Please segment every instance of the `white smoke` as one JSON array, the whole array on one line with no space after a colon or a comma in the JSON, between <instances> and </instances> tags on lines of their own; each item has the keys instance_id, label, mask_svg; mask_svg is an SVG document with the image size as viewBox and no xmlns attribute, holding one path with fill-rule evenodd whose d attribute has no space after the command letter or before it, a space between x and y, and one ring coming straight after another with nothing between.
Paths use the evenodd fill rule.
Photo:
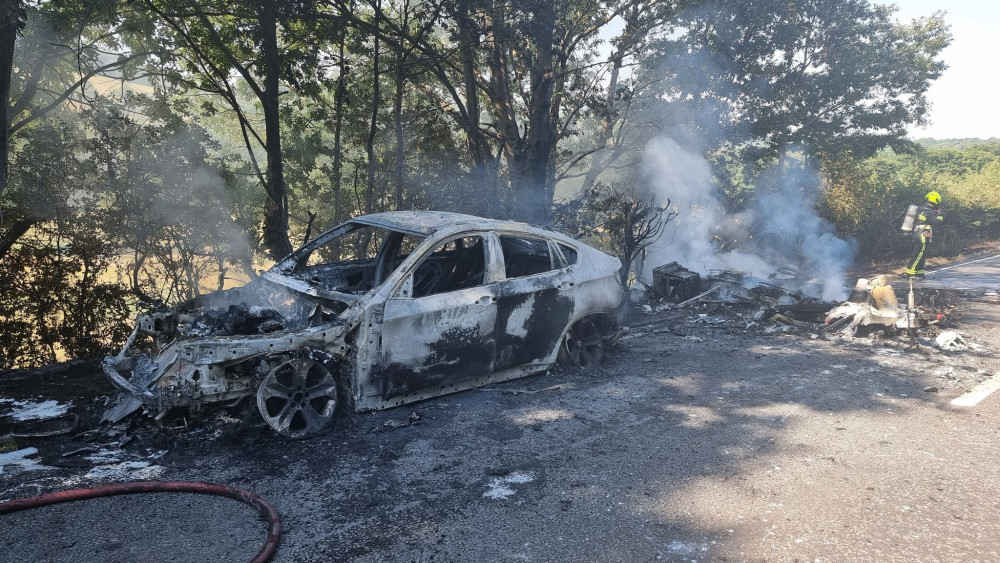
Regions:
<instances>
[{"instance_id":1,"label":"white smoke","mask_svg":"<svg viewBox=\"0 0 1000 563\"><path fill-rule=\"evenodd\" d=\"M736 214L728 214L713 185L711 166L703 156L683 147L671 138L661 137L650 142L646 147L643 160L643 176L654 191L657 204L664 205L668 200L678 216L668 224L663 235L647 252L645 278L650 278L649 268L673 261L704 276L711 270L738 270L757 278L767 278L792 273L782 286L796 285L805 294L828 300L839 300L846 296L846 269L853 259L853 244L836 237L833 226L818 215L814 206L820 183L818 177L799 162L785 159L764 175L756 198L748 211ZM738 246L738 250L726 250L726 246Z\"/></svg>"}]
</instances>

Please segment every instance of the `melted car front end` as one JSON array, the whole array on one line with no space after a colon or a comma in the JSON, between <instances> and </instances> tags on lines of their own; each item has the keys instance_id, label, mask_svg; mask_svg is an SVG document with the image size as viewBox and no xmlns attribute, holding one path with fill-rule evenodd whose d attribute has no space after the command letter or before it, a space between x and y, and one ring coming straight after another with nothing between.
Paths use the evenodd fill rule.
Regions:
<instances>
[{"instance_id":1,"label":"melted car front end","mask_svg":"<svg viewBox=\"0 0 1000 563\"><path fill-rule=\"evenodd\" d=\"M198 414L206 405L232 402L244 398L256 391L271 372L283 364L298 358L316 357L329 364L340 363L352 353L344 337L351 324L346 304L309 299L265 280L259 280L241 292L180 305L171 309L139 314L134 336L151 337L152 346L147 350L134 349L136 338L132 338L118 356L106 358L102 368L110 380L123 394L123 400L104 415L107 420L117 421L140 407L157 416L178 406ZM252 296L259 301L251 307L244 302L224 305L229 299Z\"/></svg>"}]
</instances>

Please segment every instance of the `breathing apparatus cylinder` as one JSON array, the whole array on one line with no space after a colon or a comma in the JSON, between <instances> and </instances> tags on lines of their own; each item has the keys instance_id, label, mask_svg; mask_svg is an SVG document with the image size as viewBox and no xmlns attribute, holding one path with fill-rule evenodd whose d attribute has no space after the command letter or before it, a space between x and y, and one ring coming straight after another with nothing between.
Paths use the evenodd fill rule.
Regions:
<instances>
[{"instance_id":1,"label":"breathing apparatus cylinder","mask_svg":"<svg viewBox=\"0 0 1000 563\"><path fill-rule=\"evenodd\" d=\"M915 226L916 219L919 209L917 205L909 205L900 230L907 231L913 231Z\"/></svg>"}]
</instances>

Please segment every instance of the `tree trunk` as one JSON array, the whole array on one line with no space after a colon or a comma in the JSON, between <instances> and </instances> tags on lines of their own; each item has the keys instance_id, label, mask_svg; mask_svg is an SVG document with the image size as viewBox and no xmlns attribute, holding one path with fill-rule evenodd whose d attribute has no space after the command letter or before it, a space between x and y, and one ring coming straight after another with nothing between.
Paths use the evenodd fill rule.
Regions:
<instances>
[{"instance_id":1,"label":"tree trunk","mask_svg":"<svg viewBox=\"0 0 1000 563\"><path fill-rule=\"evenodd\" d=\"M485 27L489 46L489 90L494 119L501 141L501 153L508 163L508 180L512 188L522 175L522 149L523 141L514 108L514 102L509 83L510 78L503 46L505 40L501 34L505 32L503 28L506 15L502 13L497 13L498 9L495 5L488 17ZM508 204L508 198L502 198L498 215L505 217L516 217L517 211Z\"/></svg>"},{"instance_id":2,"label":"tree trunk","mask_svg":"<svg viewBox=\"0 0 1000 563\"><path fill-rule=\"evenodd\" d=\"M345 56L346 30L340 37L338 46L339 52L339 74L337 81L335 95L335 121L333 167L334 213L334 225L341 223L340 209L342 188L343 154L342 142L344 107L346 92L346 79L348 72Z\"/></svg>"},{"instance_id":3,"label":"tree trunk","mask_svg":"<svg viewBox=\"0 0 1000 563\"><path fill-rule=\"evenodd\" d=\"M0 111L0 196L7 185L8 162L9 155L10 103L10 84L17 34L21 24L21 2L17 0L0 0L0 102L4 111Z\"/></svg>"},{"instance_id":4,"label":"tree trunk","mask_svg":"<svg viewBox=\"0 0 1000 563\"><path fill-rule=\"evenodd\" d=\"M601 128L598 132L597 149L591 158L590 167L583 181L581 188L581 193L586 194L592 189L598 176L604 171L605 167L607 144L613 131L615 123L613 106L622 62L621 56L615 56L612 70L609 80L605 114L603 118Z\"/></svg>"},{"instance_id":5,"label":"tree trunk","mask_svg":"<svg viewBox=\"0 0 1000 563\"><path fill-rule=\"evenodd\" d=\"M556 12L554 0L543 0L536 15L537 20L532 41L537 52L537 58L531 71L531 90L526 159L525 159L523 188L527 192L515 193L518 202L522 204L521 217L532 222L546 222L550 213L552 202L547 199L546 183L552 150L556 143L556 135L551 113L555 79L553 65L553 43L555 31Z\"/></svg>"},{"instance_id":6,"label":"tree trunk","mask_svg":"<svg viewBox=\"0 0 1000 563\"><path fill-rule=\"evenodd\" d=\"M394 173L395 195L395 206L397 210L404 209L405 179L405 144L402 119L402 109L406 76L405 70L406 54L401 52L398 57L396 67L393 115L396 155Z\"/></svg>"},{"instance_id":7,"label":"tree trunk","mask_svg":"<svg viewBox=\"0 0 1000 563\"><path fill-rule=\"evenodd\" d=\"M500 201L495 174L494 160L489 141L480 128L481 108L479 101L479 78L475 64L475 57L480 31L476 27L469 11L469 5L466 1L462 6L460 15L457 19L460 46L459 54L462 65L462 74L467 116L466 135L471 164L471 179L472 189L480 193L481 197L477 199L477 213L488 216L497 216L500 212Z\"/></svg>"},{"instance_id":8,"label":"tree trunk","mask_svg":"<svg viewBox=\"0 0 1000 563\"><path fill-rule=\"evenodd\" d=\"M367 181L364 210L366 214L373 213L373 202L375 190L375 153L374 146L377 133L377 120L381 102L379 85L380 79L379 71L380 51L379 33L375 32L372 57L373 75L372 110L369 133L366 142L366 151L368 160ZM381 0L377 0L375 18L375 25L377 31L380 27L379 17L381 13Z\"/></svg>"},{"instance_id":9,"label":"tree trunk","mask_svg":"<svg viewBox=\"0 0 1000 563\"><path fill-rule=\"evenodd\" d=\"M263 227L263 244L274 260L281 259L293 250L288 235L288 207L287 188L284 177L280 133L279 90L280 60L277 38L277 16L273 2L265 0L260 5L260 18L265 71L263 94L261 101L265 125L265 149L267 156L266 181L265 191L268 197L265 205Z\"/></svg>"},{"instance_id":10,"label":"tree trunk","mask_svg":"<svg viewBox=\"0 0 1000 563\"><path fill-rule=\"evenodd\" d=\"M553 45L556 15L554 0L540 0L532 6L535 16L530 29L529 50L534 52L530 74L530 94L526 135L522 139L515 116L514 101L508 86L510 70L497 37L493 38L493 55L491 61L491 84L493 88L494 104L509 166L513 200L510 213L515 219L535 223L546 223L551 209L551 201L547 201L546 181L552 150L556 143L556 135L551 113L555 79L553 65Z\"/></svg>"},{"instance_id":11,"label":"tree trunk","mask_svg":"<svg viewBox=\"0 0 1000 563\"><path fill-rule=\"evenodd\" d=\"M8 227L0 240L0 259L2 259L10 249L21 237L25 235L32 226L39 222L37 219L28 218L16 221Z\"/></svg>"}]
</instances>

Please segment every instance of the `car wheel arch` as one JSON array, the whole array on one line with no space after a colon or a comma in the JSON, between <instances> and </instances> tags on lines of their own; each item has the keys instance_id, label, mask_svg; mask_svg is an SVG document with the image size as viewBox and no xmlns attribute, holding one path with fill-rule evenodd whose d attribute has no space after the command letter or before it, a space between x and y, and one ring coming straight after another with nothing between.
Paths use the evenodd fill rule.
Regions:
<instances>
[{"instance_id":1,"label":"car wheel arch","mask_svg":"<svg viewBox=\"0 0 1000 563\"><path fill-rule=\"evenodd\" d=\"M616 317L613 313L603 312L590 312L574 317L567 325L558 341L558 347L557 360L561 363L572 365L585 369L590 369L598 366L603 359L605 347L614 341L614 331L608 329L617 324Z\"/></svg>"}]
</instances>

